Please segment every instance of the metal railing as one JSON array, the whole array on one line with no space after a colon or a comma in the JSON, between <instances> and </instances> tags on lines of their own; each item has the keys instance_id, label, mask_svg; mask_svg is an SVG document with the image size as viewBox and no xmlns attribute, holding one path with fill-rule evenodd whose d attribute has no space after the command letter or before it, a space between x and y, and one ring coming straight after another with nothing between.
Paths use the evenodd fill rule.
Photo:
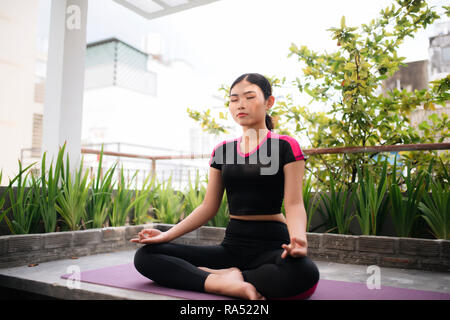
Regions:
<instances>
[{"instance_id":1,"label":"metal railing","mask_svg":"<svg viewBox=\"0 0 450 320\"><path fill-rule=\"evenodd\" d=\"M160 181L165 181L172 173L172 183L182 189L190 179L193 182L195 178L195 171L199 170L200 174L206 174L210 168L201 163L197 166L193 165L177 164L174 165L163 161L167 160L194 159L201 159L210 158L211 154L197 154L193 153L189 154L173 155L147 155L104 150L102 151L104 156L116 157L120 161L125 158L129 166L123 169L128 180L138 170L139 172L137 182L142 182L149 174L156 175ZM369 146L343 147L307 149L302 150L306 156L326 154L353 153L371 153L390 152L409 151L432 150L450 150L450 143L445 142L443 143L430 143L414 144L392 145ZM95 160L85 159L86 167L91 171L91 176L96 173L98 167L95 166L101 151L96 149L82 147L80 152L83 154L97 156ZM103 168L108 168L108 161L104 159ZM26 149L22 149L21 157L23 158L23 151L31 150L31 148ZM129 165L134 161L136 165L133 167ZM157 168L157 160L159 163ZM163 169L159 169L162 165ZM150 166L147 162L150 161Z\"/></svg>"}]
</instances>

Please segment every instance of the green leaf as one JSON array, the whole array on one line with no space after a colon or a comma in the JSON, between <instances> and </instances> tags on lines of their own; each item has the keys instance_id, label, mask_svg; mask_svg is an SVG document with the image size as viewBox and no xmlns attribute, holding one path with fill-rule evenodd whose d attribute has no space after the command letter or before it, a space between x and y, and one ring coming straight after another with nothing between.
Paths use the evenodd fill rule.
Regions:
<instances>
[{"instance_id":1,"label":"green leaf","mask_svg":"<svg viewBox=\"0 0 450 320\"><path fill-rule=\"evenodd\" d=\"M419 129L424 130L431 129L431 127L428 123L428 122L424 120L424 121L421 122L418 127Z\"/></svg>"}]
</instances>

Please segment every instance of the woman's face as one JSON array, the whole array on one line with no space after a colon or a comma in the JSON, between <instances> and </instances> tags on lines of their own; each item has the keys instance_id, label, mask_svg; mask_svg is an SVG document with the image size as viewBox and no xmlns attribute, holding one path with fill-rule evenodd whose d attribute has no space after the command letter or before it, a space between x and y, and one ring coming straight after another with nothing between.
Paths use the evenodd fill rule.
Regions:
<instances>
[{"instance_id":1,"label":"woman's face","mask_svg":"<svg viewBox=\"0 0 450 320\"><path fill-rule=\"evenodd\" d=\"M232 116L235 121L242 126L249 127L256 127L258 128L265 127L265 116L267 111L271 106L270 101L274 98L271 96L266 102L262 91L258 86L247 81L244 80L234 85L230 93L230 98L229 109ZM246 115L238 115L243 112Z\"/></svg>"}]
</instances>

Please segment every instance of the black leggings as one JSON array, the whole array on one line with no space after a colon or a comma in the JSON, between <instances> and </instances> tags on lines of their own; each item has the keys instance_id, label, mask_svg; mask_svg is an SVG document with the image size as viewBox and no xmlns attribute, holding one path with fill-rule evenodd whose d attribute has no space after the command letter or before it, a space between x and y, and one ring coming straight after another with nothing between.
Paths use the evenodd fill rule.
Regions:
<instances>
[{"instance_id":1,"label":"black leggings","mask_svg":"<svg viewBox=\"0 0 450 320\"><path fill-rule=\"evenodd\" d=\"M287 298L304 293L316 285L319 280L319 270L313 261L307 256L294 258L288 255L284 259L280 256L284 249L280 245L290 243L289 234L286 224L278 221L255 221L230 219L226 230L224 239L220 245L193 245L179 244L170 242L144 245L137 250L134 257L135 268L143 275L159 284L173 288L203 292L205 280L210 273L198 268L200 266L215 269L238 267L242 272L244 280L254 285L257 291L267 298Z\"/></svg>"}]
</instances>

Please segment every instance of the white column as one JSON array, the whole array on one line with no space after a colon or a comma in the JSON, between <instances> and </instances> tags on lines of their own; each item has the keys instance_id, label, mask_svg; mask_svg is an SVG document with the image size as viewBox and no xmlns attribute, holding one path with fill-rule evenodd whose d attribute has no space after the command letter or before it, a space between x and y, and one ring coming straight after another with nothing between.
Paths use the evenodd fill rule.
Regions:
<instances>
[{"instance_id":1,"label":"white column","mask_svg":"<svg viewBox=\"0 0 450 320\"><path fill-rule=\"evenodd\" d=\"M88 0L52 0L47 67L46 88L43 123L43 142L42 153L46 151L47 165L49 165L52 158L56 161L59 148L66 142L66 155L68 154L71 168L78 168L81 154L81 134L85 65L87 16Z\"/></svg>"}]
</instances>

